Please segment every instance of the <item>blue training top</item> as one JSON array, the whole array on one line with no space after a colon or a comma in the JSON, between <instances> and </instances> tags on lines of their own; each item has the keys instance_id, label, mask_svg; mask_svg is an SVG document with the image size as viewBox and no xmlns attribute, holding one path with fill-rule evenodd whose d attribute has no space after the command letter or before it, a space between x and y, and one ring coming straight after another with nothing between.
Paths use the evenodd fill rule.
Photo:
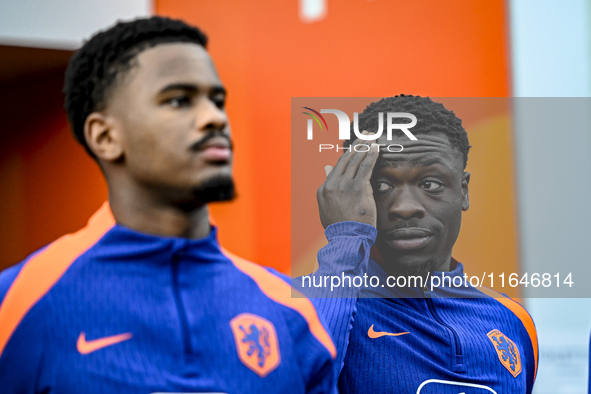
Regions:
<instances>
[{"instance_id":1,"label":"blue training top","mask_svg":"<svg viewBox=\"0 0 591 394\"><path fill-rule=\"evenodd\" d=\"M432 288L407 287L403 289L387 286L387 274L369 255L377 234L375 227L357 222L340 222L327 227L326 233L329 243L318 254L319 269L311 277L300 277L293 284L310 297L318 297L316 301L330 328L338 351L337 375L340 371L339 393L371 394L375 393L452 394L531 393L537 369L537 337L533 321L524 308L504 295L485 288L476 288L462 280L452 280L463 278L463 266L452 259L453 271L431 273L441 279L444 274L448 279L436 283L446 284ZM346 284L331 288L331 280ZM356 282L345 279L357 277ZM378 278L370 282L372 276Z\"/></svg>"},{"instance_id":2,"label":"blue training top","mask_svg":"<svg viewBox=\"0 0 591 394\"><path fill-rule=\"evenodd\" d=\"M292 297L287 277L224 252L217 241L215 227L207 238L196 240L146 235L116 224L106 203L93 217L82 231L61 238L0 274L0 392L5 393L118 393L187 392L264 393L330 393L335 389L333 368L336 349L309 299Z\"/></svg>"}]
</instances>

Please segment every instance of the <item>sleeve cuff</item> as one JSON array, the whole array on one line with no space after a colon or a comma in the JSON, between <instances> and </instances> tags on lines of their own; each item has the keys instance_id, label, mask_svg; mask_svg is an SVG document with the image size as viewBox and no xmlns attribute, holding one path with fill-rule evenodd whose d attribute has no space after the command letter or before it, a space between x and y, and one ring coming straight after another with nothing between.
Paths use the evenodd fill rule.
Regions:
<instances>
[{"instance_id":1,"label":"sleeve cuff","mask_svg":"<svg viewBox=\"0 0 591 394\"><path fill-rule=\"evenodd\" d=\"M334 237L341 236L364 236L370 238L374 243L377 236L377 229L374 227L368 224L355 221L347 221L343 222L340 222L329 225L325 230L326 237L330 242Z\"/></svg>"}]
</instances>

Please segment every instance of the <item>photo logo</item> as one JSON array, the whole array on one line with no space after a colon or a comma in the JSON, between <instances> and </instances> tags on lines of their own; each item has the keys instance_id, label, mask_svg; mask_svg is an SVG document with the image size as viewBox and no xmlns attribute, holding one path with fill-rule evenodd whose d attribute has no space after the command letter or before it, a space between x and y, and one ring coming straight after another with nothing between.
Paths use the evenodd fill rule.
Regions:
<instances>
[{"instance_id":1,"label":"photo logo","mask_svg":"<svg viewBox=\"0 0 591 394\"><path fill-rule=\"evenodd\" d=\"M312 119L308 119L308 125L307 129L308 135L308 140L312 140L313 130L313 126ZM313 109L308 107L303 107L303 108L315 113L323 122L326 127L326 128L328 132L328 126L323 116L319 113ZM307 112L303 112L303 113L312 117L318 124L321 128L322 131L323 129L322 125L320 122L317 117Z\"/></svg>"},{"instance_id":2,"label":"photo logo","mask_svg":"<svg viewBox=\"0 0 591 394\"><path fill-rule=\"evenodd\" d=\"M320 118L328 131L328 126L324 118L321 114L328 113L336 115L339 123L339 140L347 140L351 139L350 124L351 124L349 116L345 112L335 109L321 109L320 112L308 107L301 107L314 113L315 115L308 112L302 112L313 118L308 120L307 125L307 140L313 140L313 121L314 119L323 131L323 125L318 118ZM392 140L392 134L394 130L400 130L411 140L418 140L409 130L417 124L417 119L412 113L398 112L388 112L386 118L386 132L387 140ZM380 112L378 115L378 129L374 135L363 135L359 130L359 116L357 112L354 112L353 130L357 138L368 141L375 140L382 136L384 129L384 113ZM394 119L400 118L406 118L412 121L409 123L393 123ZM371 132L374 130L367 130Z\"/></svg>"}]
</instances>

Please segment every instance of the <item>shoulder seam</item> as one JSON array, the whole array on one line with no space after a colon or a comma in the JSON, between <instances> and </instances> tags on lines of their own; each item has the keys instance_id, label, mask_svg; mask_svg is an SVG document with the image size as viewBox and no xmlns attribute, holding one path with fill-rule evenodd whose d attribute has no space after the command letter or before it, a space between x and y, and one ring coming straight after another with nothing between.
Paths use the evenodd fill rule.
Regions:
<instances>
[{"instance_id":1,"label":"shoulder seam","mask_svg":"<svg viewBox=\"0 0 591 394\"><path fill-rule=\"evenodd\" d=\"M254 281L262 292L266 296L273 301L297 312L304 318L312 335L328 350L332 358L336 359L336 349L331 337L326 329L321 322L316 309L310 300L293 288L280 277L268 271L261 266L237 256L222 248L223 254L228 257L235 267ZM290 296L292 291L296 292L294 297ZM270 279L262 279L263 275Z\"/></svg>"},{"instance_id":2,"label":"shoulder seam","mask_svg":"<svg viewBox=\"0 0 591 394\"><path fill-rule=\"evenodd\" d=\"M101 207L90 219L86 227L73 234L66 235L49 244L44 250L29 259L22 268L9 288L0 306L0 358L12 335L26 315L49 291L75 261L95 244L114 226L115 222L107 202Z\"/></svg>"}]
</instances>

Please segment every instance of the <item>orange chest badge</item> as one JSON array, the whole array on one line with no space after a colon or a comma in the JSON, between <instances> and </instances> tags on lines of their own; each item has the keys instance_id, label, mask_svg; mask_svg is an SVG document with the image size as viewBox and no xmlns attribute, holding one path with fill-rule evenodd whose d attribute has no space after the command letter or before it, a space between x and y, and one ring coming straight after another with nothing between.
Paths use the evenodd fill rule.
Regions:
<instances>
[{"instance_id":1,"label":"orange chest badge","mask_svg":"<svg viewBox=\"0 0 591 394\"><path fill-rule=\"evenodd\" d=\"M519 350L516 344L501 332L495 329L489 332L487 335L494 347L501 363L515 378L520 374L522 367Z\"/></svg>"},{"instance_id":2,"label":"orange chest badge","mask_svg":"<svg viewBox=\"0 0 591 394\"><path fill-rule=\"evenodd\" d=\"M234 337L237 349L238 355L243 364L256 373L261 377L265 377L279 365L280 361L280 353L278 340L275 328L271 322L259 316L248 313L243 313L231 319L230 324Z\"/></svg>"}]
</instances>

